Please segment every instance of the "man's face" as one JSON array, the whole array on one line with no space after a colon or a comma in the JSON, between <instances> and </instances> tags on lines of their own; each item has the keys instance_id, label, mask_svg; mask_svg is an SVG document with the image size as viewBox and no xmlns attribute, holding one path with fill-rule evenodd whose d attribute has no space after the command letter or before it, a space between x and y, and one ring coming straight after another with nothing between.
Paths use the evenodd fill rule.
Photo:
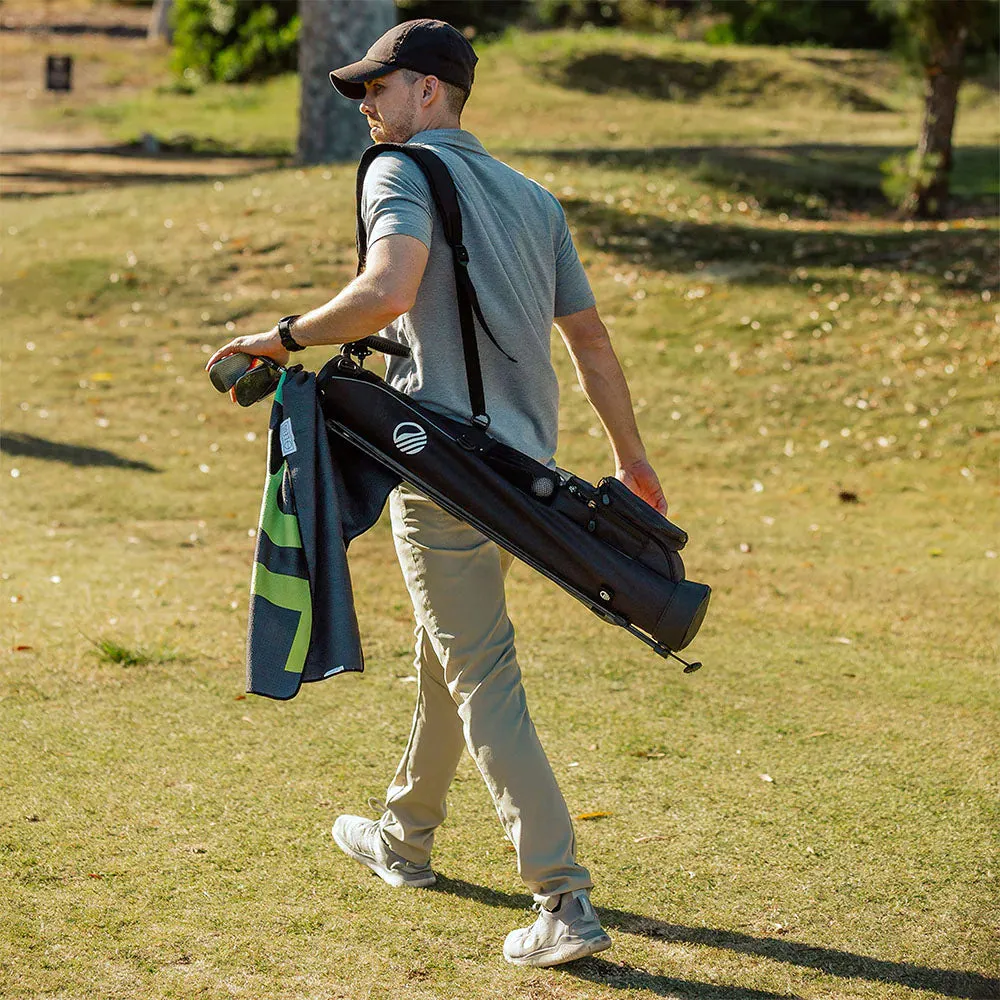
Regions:
<instances>
[{"instance_id":1,"label":"man's face","mask_svg":"<svg viewBox=\"0 0 1000 1000\"><path fill-rule=\"evenodd\" d=\"M418 79L410 83L403 72L395 71L384 76L365 83L366 94L360 105L360 110L368 120L371 136L374 142L404 143L420 130L420 124L422 79Z\"/></svg>"}]
</instances>

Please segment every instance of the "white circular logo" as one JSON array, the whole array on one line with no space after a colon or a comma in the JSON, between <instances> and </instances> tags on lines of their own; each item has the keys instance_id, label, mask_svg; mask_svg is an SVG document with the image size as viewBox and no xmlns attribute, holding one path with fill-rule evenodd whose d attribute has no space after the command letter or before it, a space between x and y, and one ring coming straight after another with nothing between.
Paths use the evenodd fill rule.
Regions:
<instances>
[{"instance_id":1,"label":"white circular logo","mask_svg":"<svg viewBox=\"0 0 1000 1000\"><path fill-rule=\"evenodd\" d=\"M399 450L408 455L416 454L423 450L427 443L427 434L425 429L419 424L412 422L403 422L396 426L393 433L393 442Z\"/></svg>"}]
</instances>

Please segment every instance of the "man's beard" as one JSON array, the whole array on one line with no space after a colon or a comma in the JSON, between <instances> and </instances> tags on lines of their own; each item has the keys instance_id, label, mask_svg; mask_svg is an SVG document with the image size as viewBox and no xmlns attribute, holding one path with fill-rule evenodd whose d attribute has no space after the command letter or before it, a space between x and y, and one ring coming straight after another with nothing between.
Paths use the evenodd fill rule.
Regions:
<instances>
[{"instance_id":1,"label":"man's beard","mask_svg":"<svg viewBox=\"0 0 1000 1000\"><path fill-rule=\"evenodd\" d=\"M409 116L405 121L400 121L390 125L381 120L374 122L369 118L369 127L372 140L377 143L405 143L416 133L415 122L415 116Z\"/></svg>"}]
</instances>

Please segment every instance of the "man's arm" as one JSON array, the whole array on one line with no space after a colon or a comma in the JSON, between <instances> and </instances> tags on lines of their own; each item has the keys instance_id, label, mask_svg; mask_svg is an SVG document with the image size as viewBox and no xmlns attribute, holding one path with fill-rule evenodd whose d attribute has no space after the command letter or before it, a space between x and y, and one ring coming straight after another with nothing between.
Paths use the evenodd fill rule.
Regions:
<instances>
[{"instance_id":1,"label":"man's arm","mask_svg":"<svg viewBox=\"0 0 1000 1000\"><path fill-rule=\"evenodd\" d=\"M557 317L555 321L573 361L580 384L602 423L611 445L616 466L616 477L662 514L667 514L667 505L658 478L650 465L637 427L627 382L610 340L608 333L594 306L566 316Z\"/></svg>"},{"instance_id":2,"label":"man's arm","mask_svg":"<svg viewBox=\"0 0 1000 1000\"><path fill-rule=\"evenodd\" d=\"M429 249L417 238L394 233L377 240L370 248L365 271L355 278L327 303L302 315L294 324L293 335L296 342L306 347L350 342L378 332L412 307L428 260ZM288 357L275 326L267 332L235 338L213 354L206 366L206 370L222 358L235 353L243 353L272 358L282 364L287 363Z\"/></svg>"}]
</instances>

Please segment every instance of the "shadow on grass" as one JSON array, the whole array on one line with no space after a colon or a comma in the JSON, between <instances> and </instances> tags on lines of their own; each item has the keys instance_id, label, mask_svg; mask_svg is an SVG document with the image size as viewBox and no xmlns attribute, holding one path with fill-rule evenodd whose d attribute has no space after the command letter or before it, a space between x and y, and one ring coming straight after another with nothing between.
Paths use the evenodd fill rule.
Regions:
<instances>
[{"instance_id":1,"label":"shadow on grass","mask_svg":"<svg viewBox=\"0 0 1000 1000\"><path fill-rule=\"evenodd\" d=\"M148 38L148 30L144 27L120 24L94 24L82 22L22 26L14 25L0 24L0 32L18 32L75 36L93 34L98 34L116 38Z\"/></svg>"},{"instance_id":2,"label":"shadow on grass","mask_svg":"<svg viewBox=\"0 0 1000 1000\"><path fill-rule=\"evenodd\" d=\"M735 931L684 926L613 908L595 907L604 927L674 943L700 945L759 957L819 971L832 976L899 985L916 990L925 990L965 1000L993 1000L1000 995L1000 981L972 972L934 968L905 962L895 962L779 938L760 937ZM592 958L568 965L565 970L582 978L620 988L644 988L660 995L678 994L704 1000L766 1000L791 998L791 994L780 994L674 979ZM511 894L439 875L437 884L430 890L467 898L493 906L521 910L530 907L532 898L526 894Z\"/></svg>"},{"instance_id":3,"label":"shadow on grass","mask_svg":"<svg viewBox=\"0 0 1000 1000\"><path fill-rule=\"evenodd\" d=\"M137 142L108 145L22 148L0 150L0 157L5 163L2 173L5 199L38 198L66 192L69 188L83 190L96 187L185 183L235 179L281 165L290 155L287 149L246 150L213 140L182 137L175 141L158 141L152 146ZM198 169L198 164L212 160L231 160L246 163L246 169L222 173ZM62 186L51 191L18 190L18 182L45 182ZM77 166L76 159L87 156L108 158L105 162L110 169L94 169L93 160L85 166ZM58 165L18 163L18 158L34 157L60 157ZM149 171L147 165L163 163L163 170ZM142 161L143 169L130 169L130 163Z\"/></svg>"},{"instance_id":4,"label":"shadow on grass","mask_svg":"<svg viewBox=\"0 0 1000 1000\"><path fill-rule=\"evenodd\" d=\"M715 270L731 270L733 282L750 285L786 284L790 273L800 266L837 267L850 264L856 273L870 267L923 275L925 279L947 290L979 293L996 288L1000 255L994 231L982 229L914 229L908 233L899 224L879 230L854 231L831 224L810 228L752 226L749 222L701 222L630 213L600 202L567 199L562 202L571 224L575 227L578 241L638 266L678 273L691 273L695 284L701 271L706 281L718 280L709 264L726 265Z\"/></svg>"},{"instance_id":5,"label":"shadow on grass","mask_svg":"<svg viewBox=\"0 0 1000 1000\"><path fill-rule=\"evenodd\" d=\"M0 452L15 457L27 457L59 462L78 467L114 467L150 473L159 473L160 469L145 462L128 459L107 450L52 441L29 434L7 432L0 440Z\"/></svg>"},{"instance_id":6,"label":"shadow on grass","mask_svg":"<svg viewBox=\"0 0 1000 1000\"><path fill-rule=\"evenodd\" d=\"M141 186L157 184L175 184L236 179L258 173L258 169L222 174L185 171L174 173L132 173L113 171L83 171L71 169L51 169L38 168L28 171L3 173L4 185L11 185L19 181L42 181L68 186L52 191L34 191L4 190L3 200L45 198L53 195L83 191L96 187L112 187Z\"/></svg>"},{"instance_id":7,"label":"shadow on grass","mask_svg":"<svg viewBox=\"0 0 1000 1000\"><path fill-rule=\"evenodd\" d=\"M688 101L711 95L728 105L747 106L764 98L786 95L806 89L843 107L862 112L885 112L895 110L852 79L821 76L804 79L799 75L790 75L787 67L758 60L734 62L721 57L702 61L674 56L654 56L617 50L589 52L548 69L547 75L562 86L594 94L622 92L651 99Z\"/></svg>"},{"instance_id":8,"label":"shadow on grass","mask_svg":"<svg viewBox=\"0 0 1000 1000\"><path fill-rule=\"evenodd\" d=\"M246 149L209 138L182 137L175 140L156 140L152 147L140 141L103 145L53 147L47 146L6 149L0 149L0 155L11 157L43 155L99 155L129 158L161 158L169 160L208 159L260 159L269 160L288 155L288 150L283 147L263 150Z\"/></svg>"},{"instance_id":9,"label":"shadow on grass","mask_svg":"<svg viewBox=\"0 0 1000 1000\"><path fill-rule=\"evenodd\" d=\"M834 143L803 143L772 146L717 145L518 150L520 155L543 155L556 161L602 168L621 168L645 171L675 169L691 173L697 180L754 196L763 207L805 217L827 217L832 209L887 214L892 210L881 191L881 164L889 158L909 152L908 147L861 145ZM954 213L996 214L1000 187L1000 168L993 147L967 145L955 149L951 188Z\"/></svg>"}]
</instances>

